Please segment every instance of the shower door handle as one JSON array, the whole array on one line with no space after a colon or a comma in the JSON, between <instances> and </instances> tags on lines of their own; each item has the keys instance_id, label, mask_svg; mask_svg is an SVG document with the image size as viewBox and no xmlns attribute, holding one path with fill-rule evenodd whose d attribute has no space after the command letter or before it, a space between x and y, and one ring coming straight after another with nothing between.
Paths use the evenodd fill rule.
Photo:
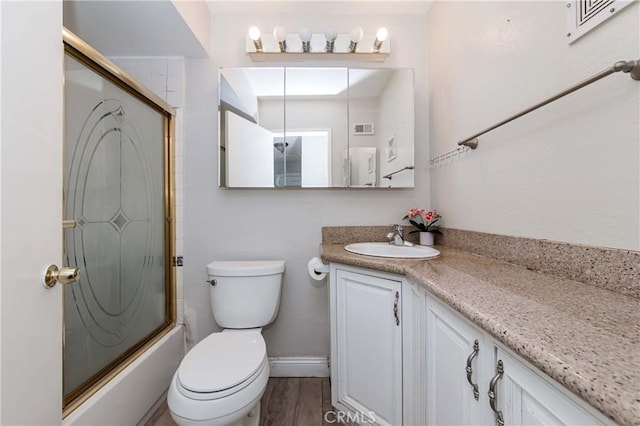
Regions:
<instances>
[{"instance_id":1,"label":"shower door handle","mask_svg":"<svg viewBox=\"0 0 640 426\"><path fill-rule=\"evenodd\" d=\"M45 267L41 275L41 284L47 289L54 287L59 282L62 284L70 284L78 281L80 277L80 269L76 267L63 267L59 269L56 265L50 264Z\"/></svg>"}]
</instances>

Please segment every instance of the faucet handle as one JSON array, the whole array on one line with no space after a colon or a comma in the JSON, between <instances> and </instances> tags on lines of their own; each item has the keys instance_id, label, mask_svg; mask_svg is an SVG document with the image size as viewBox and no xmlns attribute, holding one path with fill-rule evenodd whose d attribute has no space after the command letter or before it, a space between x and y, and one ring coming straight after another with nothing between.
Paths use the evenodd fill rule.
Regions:
<instances>
[{"instance_id":1,"label":"faucet handle","mask_svg":"<svg viewBox=\"0 0 640 426\"><path fill-rule=\"evenodd\" d=\"M394 224L395 231L401 235L403 235L403 225L398 224Z\"/></svg>"}]
</instances>

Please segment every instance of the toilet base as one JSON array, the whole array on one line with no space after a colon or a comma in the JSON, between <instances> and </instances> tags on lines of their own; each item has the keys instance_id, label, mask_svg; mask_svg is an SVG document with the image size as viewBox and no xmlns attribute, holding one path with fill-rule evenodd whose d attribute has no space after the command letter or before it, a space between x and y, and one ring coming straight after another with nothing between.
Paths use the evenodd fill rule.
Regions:
<instances>
[{"instance_id":1,"label":"toilet base","mask_svg":"<svg viewBox=\"0 0 640 426\"><path fill-rule=\"evenodd\" d=\"M180 425L189 426L195 426L199 425L202 426L206 425L227 426L259 426L261 410L261 405L259 399L257 404L250 410L248 414L244 416L239 420L235 422L229 423L211 423L211 421L195 422L193 420L187 419L182 418L171 412L170 411L171 416L176 423Z\"/></svg>"},{"instance_id":2,"label":"toilet base","mask_svg":"<svg viewBox=\"0 0 640 426\"><path fill-rule=\"evenodd\" d=\"M261 405L259 401L256 405L242 420L241 426L259 426L261 410Z\"/></svg>"}]
</instances>

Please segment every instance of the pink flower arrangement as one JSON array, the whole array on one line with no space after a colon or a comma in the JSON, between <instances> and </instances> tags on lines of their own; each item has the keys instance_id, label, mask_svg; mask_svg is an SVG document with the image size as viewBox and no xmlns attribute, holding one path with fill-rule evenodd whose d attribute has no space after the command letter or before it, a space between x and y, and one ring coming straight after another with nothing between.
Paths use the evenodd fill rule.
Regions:
<instances>
[{"instance_id":1,"label":"pink flower arrangement","mask_svg":"<svg viewBox=\"0 0 640 426\"><path fill-rule=\"evenodd\" d=\"M424 209L411 208L403 218L403 220L408 220L417 230L412 231L409 233L422 232L430 232L439 233L437 222L440 220L441 216L434 210L427 211Z\"/></svg>"}]
</instances>

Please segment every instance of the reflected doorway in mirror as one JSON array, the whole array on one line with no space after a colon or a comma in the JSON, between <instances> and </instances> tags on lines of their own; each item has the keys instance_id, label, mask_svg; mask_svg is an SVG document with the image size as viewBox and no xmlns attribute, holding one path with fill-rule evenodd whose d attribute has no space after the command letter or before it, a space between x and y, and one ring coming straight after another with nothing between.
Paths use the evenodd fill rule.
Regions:
<instances>
[{"instance_id":1,"label":"reflected doorway in mirror","mask_svg":"<svg viewBox=\"0 0 640 426\"><path fill-rule=\"evenodd\" d=\"M387 162L391 162L396 159L396 144L395 135L394 135L388 140L387 145Z\"/></svg>"}]
</instances>

